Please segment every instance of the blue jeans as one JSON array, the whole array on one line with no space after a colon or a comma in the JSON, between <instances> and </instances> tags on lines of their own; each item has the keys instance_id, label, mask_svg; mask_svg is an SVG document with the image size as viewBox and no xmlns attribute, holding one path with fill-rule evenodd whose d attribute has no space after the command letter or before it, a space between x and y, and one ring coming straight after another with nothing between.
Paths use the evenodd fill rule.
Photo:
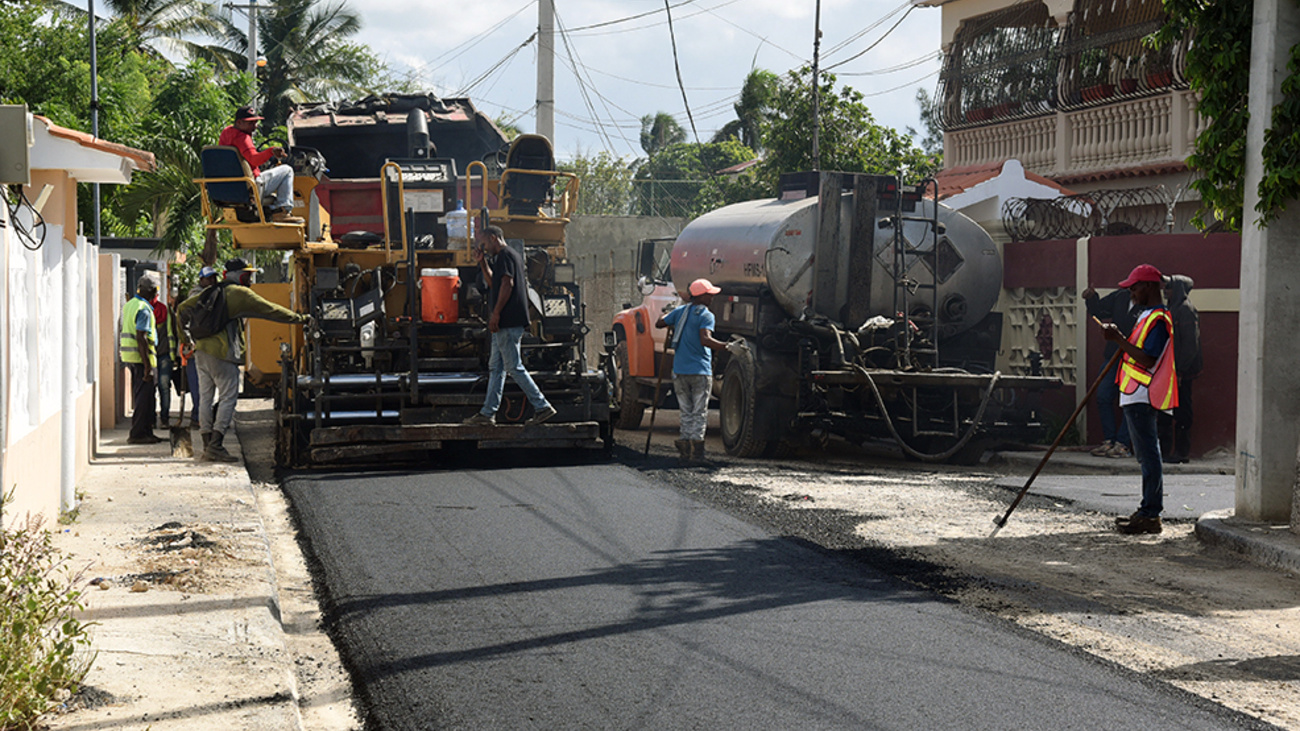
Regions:
<instances>
[{"instance_id":1,"label":"blue jeans","mask_svg":"<svg viewBox=\"0 0 1300 731\"><path fill-rule=\"evenodd\" d=\"M1100 423L1104 440L1130 446L1130 439L1129 428L1126 418L1115 418L1120 394L1118 385L1115 380L1116 370L1111 368L1098 386L1095 396L1100 418Z\"/></svg>"},{"instance_id":2,"label":"blue jeans","mask_svg":"<svg viewBox=\"0 0 1300 731\"><path fill-rule=\"evenodd\" d=\"M500 407L507 373L522 390L536 411L543 410L551 406L522 364L521 345L524 327L499 328L501 329L491 335L491 351L489 365L490 374L485 402L480 412L486 416L494 416Z\"/></svg>"},{"instance_id":3,"label":"blue jeans","mask_svg":"<svg viewBox=\"0 0 1300 731\"><path fill-rule=\"evenodd\" d=\"M1159 517L1163 510L1163 475L1162 458L1158 434L1157 421L1158 410L1147 404L1129 404L1123 408L1132 442L1132 449L1141 467L1142 477L1142 499L1137 512L1144 517Z\"/></svg>"}]
</instances>

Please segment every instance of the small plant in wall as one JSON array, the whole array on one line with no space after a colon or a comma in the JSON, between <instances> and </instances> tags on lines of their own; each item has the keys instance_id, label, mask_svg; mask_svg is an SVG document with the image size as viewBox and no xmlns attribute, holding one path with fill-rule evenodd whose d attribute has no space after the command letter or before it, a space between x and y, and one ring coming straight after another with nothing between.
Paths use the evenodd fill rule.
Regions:
<instances>
[{"instance_id":1,"label":"small plant in wall","mask_svg":"<svg viewBox=\"0 0 1300 731\"><path fill-rule=\"evenodd\" d=\"M34 728L40 719L77 691L93 660L89 647L88 625L77 619L76 614L83 608L80 576L72 571L38 518L29 517L8 527L0 526L0 730ZM0 495L0 509L11 502L12 493Z\"/></svg>"}]
</instances>

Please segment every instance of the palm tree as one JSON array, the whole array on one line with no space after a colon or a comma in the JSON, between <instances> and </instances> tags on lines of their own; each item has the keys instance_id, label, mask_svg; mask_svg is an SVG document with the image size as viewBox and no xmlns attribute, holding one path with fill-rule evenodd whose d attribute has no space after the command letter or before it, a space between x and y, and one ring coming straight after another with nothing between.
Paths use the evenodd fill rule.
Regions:
<instances>
[{"instance_id":1,"label":"palm tree","mask_svg":"<svg viewBox=\"0 0 1300 731\"><path fill-rule=\"evenodd\" d=\"M770 71L755 69L748 74L742 86L739 99L734 106L737 118L726 125L716 133L712 141L719 142L732 138L737 138L747 147L756 151L762 151L763 135L768 121L775 115L775 101L780 78Z\"/></svg>"},{"instance_id":2,"label":"palm tree","mask_svg":"<svg viewBox=\"0 0 1300 731\"><path fill-rule=\"evenodd\" d=\"M265 132L283 123L292 104L364 94L366 83L372 76L374 58L367 47L345 40L360 31L362 18L341 0L320 4L315 0L274 0L258 16L259 40L266 63L258 73ZM235 49L246 52L248 39L240 34L233 38Z\"/></svg>"},{"instance_id":3,"label":"palm tree","mask_svg":"<svg viewBox=\"0 0 1300 731\"><path fill-rule=\"evenodd\" d=\"M641 118L642 129L640 139L641 145L647 154L652 156L656 153L669 145L685 142L687 138L685 131L673 116L665 112L659 112L653 115L647 115Z\"/></svg>"},{"instance_id":4,"label":"palm tree","mask_svg":"<svg viewBox=\"0 0 1300 731\"><path fill-rule=\"evenodd\" d=\"M140 51L159 58L166 58L170 55L190 59L202 59L222 70L234 69L238 59L220 46L203 44L194 39L206 38L218 41L227 35L227 21L217 3L204 0L104 0L105 9L129 31ZM87 15L84 6L67 0L47 0L47 4L53 12L63 15L83 18Z\"/></svg>"}]
</instances>

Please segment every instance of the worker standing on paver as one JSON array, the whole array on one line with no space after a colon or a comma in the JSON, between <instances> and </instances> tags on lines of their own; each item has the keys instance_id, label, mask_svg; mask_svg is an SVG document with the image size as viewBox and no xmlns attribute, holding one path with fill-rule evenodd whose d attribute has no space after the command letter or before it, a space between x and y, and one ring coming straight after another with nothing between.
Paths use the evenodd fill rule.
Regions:
<instances>
[{"instance_id":1,"label":"worker standing on paver","mask_svg":"<svg viewBox=\"0 0 1300 731\"><path fill-rule=\"evenodd\" d=\"M194 342L194 354L198 374L200 430L204 449L197 457L209 461L233 462L238 460L224 447L224 436L232 428L240 377L239 367L245 354L243 318L254 317L278 322L304 324L308 317L266 300L248 287L255 272L243 259L237 258L227 262L224 281L218 282L214 270L199 280L203 290L181 303L176 314ZM212 405L218 396L219 407L214 415Z\"/></svg>"},{"instance_id":2,"label":"worker standing on paver","mask_svg":"<svg viewBox=\"0 0 1300 731\"><path fill-rule=\"evenodd\" d=\"M1129 290L1131 299L1139 312L1135 327L1126 339L1114 323L1103 324L1102 332L1106 340L1117 344L1123 354L1120 361L1117 380L1120 392L1120 404L1124 411L1134 451L1142 470L1142 498L1138 510L1128 518L1116 519L1119 531L1126 534L1159 534L1162 530L1160 515L1163 510L1163 469L1157 423L1157 413L1173 410L1178 404L1174 354L1172 318L1162 299L1162 275L1156 267L1142 263L1118 286Z\"/></svg>"}]
</instances>

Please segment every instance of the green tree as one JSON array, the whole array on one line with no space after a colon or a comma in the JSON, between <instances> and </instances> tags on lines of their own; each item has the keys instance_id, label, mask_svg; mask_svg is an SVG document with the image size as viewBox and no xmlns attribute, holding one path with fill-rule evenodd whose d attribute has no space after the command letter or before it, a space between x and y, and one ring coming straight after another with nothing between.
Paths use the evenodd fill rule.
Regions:
<instances>
[{"instance_id":1,"label":"green tree","mask_svg":"<svg viewBox=\"0 0 1300 731\"><path fill-rule=\"evenodd\" d=\"M1184 71L1192 90L1199 93L1198 113L1208 124L1198 137L1186 163L1202 175L1190 185L1200 194L1202 205L1192 222L1205 229L1210 215L1231 230L1240 231L1243 223L1244 187L1248 109L1252 4L1233 0L1164 0L1167 23L1149 42L1153 45L1181 44L1195 32L1197 42L1187 45ZM1290 76L1283 85L1289 101L1274 112L1273 126L1266 140L1264 177L1260 186L1260 212L1265 223L1283 207L1285 201L1300 196L1300 172L1296 165L1297 146L1294 138L1300 116L1295 100L1300 97L1297 49L1291 49Z\"/></svg>"},{"instance_id":2,"label":"green tree","mask_svg":"<svg viewBox=\"0 0 1300 731\"><path fill-rule=\"evenodd\" d=\"M673 116L665 112L659 112L653 115L647 115L641 118L641 128L640 143L647 155L653 156L659 151L672 144L684 143L687 138L685 131Z\"/></svg>"},{"instance_id":3,"label":"green tree","mask_svg":"<svg viewBox=\"0 0 1300 731\"><path fill-rule=\"evenodd\" d=\"M636 173L637 187L637 210L643 215L668 215L679 216L692 215L699 210L696 200L704 188L706 181L718 171L754 158L754 152L734 138L722 142L699 144L682 142L669 145L659 150L640 165Z\"/></svg>"},{"instance_id":4,"label":"green tree","mask_svg":"<svg viewBox=\"0 0 1300 731\"><path fill-rule=\"evenodd\" d=\"M578 154L572 162L559 165L559 170L576 174L579 178L579 197L577 213L581 215L626 215L631 211L633 170L625 160L603 150L593 155Z\"/></svg>"},{"instance_id":5,"label":"green tree","mask_svg":"<svg viewBox=\"0 0 1300 731\"><path fill-rule=\"evenodd\" d=\"M152 173L140 173L122 192L119 206L115 212L124 225L148 225L148 235L160 238L164 249L187 252L197 257L201 255L204 235L199 186L192 181L202 176L200 153L204 146L212 144L229 121L231 108L248 95L250 78L245 74L237 75L224 84L216 82L212 67L200 60L170 75L161 86L145 119L143 144L156 154L156 170Z\"/></svg>"},{"instance_id":6,"label":"green tree","mask_svg":"<svg viewBox=\"0 0 1300 731\"><path fill-rule=\"evenodd\" d=\"M366 90L366 83L372 80L376 62L374 54L368 47L347 41L361 29L361 17L341 0L321 4L316 0L275 0L258 15L259 40L267 64L258 73L262 114L265 118L262 129L267 132L284 123L293 104L362 95ZM235 49L246 52L248 42L246 37L236 36Z\"/></svg>"},{"instance_id":7,"label":"green tree","mask_svg":"<svg viewBox=\"0 0 1300 731\"><path fill-rule=\"evenodd\" d=\"M876 124L860 93L848 86L835 90L835 75L823 73L820 88L820 160L814 160L812 153L812 136L809 132L812 111L811 70L806 67L789 72L780 85L775 103L777 111L765 139L764 174L775 189L776 179L782 172L819 169L882 174L896 174L902 171L906 180L918 180L937 171L938 161L913 145L912 138L893 129Z\"/></svg>"},{"instance_id":8,"label":"green tree","mask_svg":"<svg viewBox=\"0 0 1300 731\"><path fill-rule=\"evenodd\" d=\"M135 49L162 59L170 55L187 59L200 57L226 70L234 68L232 56L219 45L199 43L198 38L220 41L226 34L229 26L217 4L203 0L104 0L105 8L117 22L124 26L134 41ZM81 23L85 23L86 11L83 4L75 4L67 0L52 0L48 3L56 12L75 18Z\"/></svg>"},{"instance_id":9,"label":"green tree","mask_svg":"<svg viewBox=\"0 0 1300 731\"><path fill-rule=\"evenodd\" d=\"M920 139L920 147L927 154L941 160L943 148L943 132L939 117L940 111L939 106L927 91L923 88L918 88L915 96L920 112L920 119L926 135ZM911 137L916 137L918 132L909 126L906 130Z\"/></svg>"},{"instance_id":10,"label":"green tree","mask_svg":"<svg viewBox=\"0 0 1300 731\"><path fill-rule=\"evenodd\" d=\"M713 138L712 142L720 142L733 138L755 151L763 151L763 138L768 124L775 113L774 105L780 80L776 74L762 69L754 69L748 74L742 86L739 99L734 106L737 118L723 127Z\"/></svg>"}]
</instances>

